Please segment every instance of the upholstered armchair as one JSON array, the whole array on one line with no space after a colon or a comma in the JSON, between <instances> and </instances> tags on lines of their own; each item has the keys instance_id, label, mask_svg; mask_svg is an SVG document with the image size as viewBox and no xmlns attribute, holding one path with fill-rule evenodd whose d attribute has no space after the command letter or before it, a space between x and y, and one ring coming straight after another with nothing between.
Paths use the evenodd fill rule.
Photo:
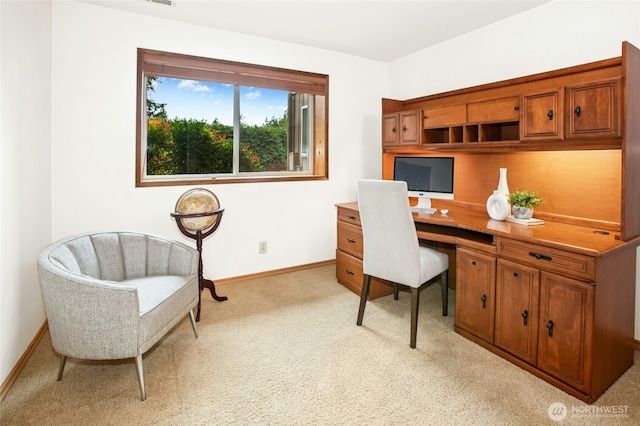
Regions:
<instances>
[{"instance_id":1,"label":"upholstered armchair","mask_svg":"<svg viewBox=\"0 0 640 426\"><path fill-rule=\"evenodd\" d=\"M198 302L198 252L186 245L159 237L135 232L106 232L69 237L53 243L43 249L38 256L38 268L52 346L61 356L57 380L61 380L67 357L96 360L135 358L142 400L146 399L142 361L142 356L188 313L197 339L197 328L193 311Z\"/></svg>"}]
</instances>

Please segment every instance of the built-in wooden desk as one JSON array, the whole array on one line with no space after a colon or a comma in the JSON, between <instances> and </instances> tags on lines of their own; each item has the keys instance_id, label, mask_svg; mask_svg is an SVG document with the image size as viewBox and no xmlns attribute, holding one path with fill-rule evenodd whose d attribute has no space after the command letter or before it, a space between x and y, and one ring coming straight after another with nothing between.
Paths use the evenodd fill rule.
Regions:
<instances>
[{"instance_id":1,"label":"built-in wooden desk","mask_svg":"<svg viewBox=\"0 0 640 426\"><path fill-rule=\"evenodd\" d=\"M568 224L547 221L544 225L529 226L490 219L487 214L476 210L449 208L448 214L414 214L418 237L450 254L450 275L455 273L455 331L460 334L585 402L592 403L633 364L636 258L636 250L640 237L622 243L615 232ZM353 278L362 276L362 242L355 239L360 225L357 202L338 204L338 230L337 273L338 281L344 282L345 246L360 244L360 258L351 256L348 268L361 267L350 276L350 288L358 294L360 286L354 287ZM345 225L352 234L344 236Z\"/></svg>"}]
</instances>

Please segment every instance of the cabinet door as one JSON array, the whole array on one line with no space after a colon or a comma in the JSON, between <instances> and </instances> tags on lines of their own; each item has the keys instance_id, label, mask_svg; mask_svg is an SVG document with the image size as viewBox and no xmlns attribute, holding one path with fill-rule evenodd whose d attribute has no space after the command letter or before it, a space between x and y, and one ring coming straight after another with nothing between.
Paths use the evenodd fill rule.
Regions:
<instances>
[{"instance_id":1,"label":"cabinet door","mask_svg":"<svg viewBox=\"0 0 640 426\"><path fill-rule=\"evenodd\" d=\"M538 269L499 259L497 263L496 290L495 345L507 351L533 365L537 363L538 321L539 289L539 273Z\"/></svg>"},{"instance_id":2,"label":"cabinet door","mask_svg":"<svg viewBox=\"0 0 640 426\"><path fill-rule=\"evenodd\" d=\"M455 325L493 344L494 328L495 300L495 287L496 261L495 257L459 247L456 252L456 302Z\"/></svg>"},{"instance_id":3,"label":"cabinet door","mask_svg":"<svg viewBox=\"0 0 640 426\"><path fill-rule=\"evenodd\" d=\"M615 137L620 137L619 109L620 99L620 79L613 79L567 88L567 117L568 125L567 138Z\"/></svg>"},{"instance_id":4,"label":"cabinet door","mask_svg":"<svg viewBox=\"0 0 640 426\"><path fill-rule=\"evenodd\" d=\"M461 105L437 107L428 108L423 110L423 128L428 128L445 127L465 124L467 120L466 111L466 105Z\"/></svg>"},{"instance_id":5,"label":"cabinet door","mask_svg":"<svg viewBox=\"0 0 640 426\"><path fill-rule=\"evenodd\" d=\"M419 145L420 139L420 111L416 110L414 111L408 111L400 113L400 126L399 133L401 145Z\"/></svg>"},{"instance_id":6,"label":"cabinet door","mask_svg":"<svg viewBox=\"0 0 640 426\"><path fill-rule=\"evenodd\" d=\"M382 120L382 142L383 146L392 145L396 145L399 139L398 132L398 122L399 118L398 114L387 114L383 115Z\"/></svg>"},{"instance_id":7,"label":"cabinet door","mask_svg":"<svg viewBox=\"0 0 640 426\"><path fill-rule=\"evenodd\" d=\"M469 123L513 122L520 120L520 98L516 96L514 97L471 103L467 104L467 118Z\"/></svg>"},{"instance_id":8,"label":"cabinet door","mask_svg":"<svg viewBox=\"0 0 640 426\"><path fill-rule=\"evenodd\" d=\"M592 353L593 339L594 304L595 288L583 282L541 271L540 312L538 360L538 368L554 376L579 390L588 394L591 390Z\"/></svg>"},{"instance_id":9,"label":"cabinet door","mask_svg":"<svg viewBox=\"0 0 640 426\"><path fill-rule=\"evenodd\" d=\"M523 110L522 139L562 139L564 132L563 110L561 106L563 105L563 91L554 91L554 92L524 96L523 99Z\"/></svg>"}]
</instances>

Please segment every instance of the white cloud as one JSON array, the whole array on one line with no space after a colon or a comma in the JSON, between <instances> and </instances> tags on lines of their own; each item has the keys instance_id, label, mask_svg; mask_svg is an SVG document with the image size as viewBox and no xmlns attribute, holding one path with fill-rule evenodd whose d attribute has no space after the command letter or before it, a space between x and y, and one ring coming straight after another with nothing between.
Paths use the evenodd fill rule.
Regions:
<instances>
[{"instance_id":1,"label":"white cloud","mask_svg":"<svg viewBox=\"0 0 640 426\"><path fill-rule=\"evenodd\" d=\"M246 98L250 100L254 100L261 96L261 90L257 89L259 90L255 90L248 92L245 96Z\"/></svg>"},{"instance_id":2,"label":"white cloud","mask_svg":"<svg viewBox=\"0 0 640 426\"><path fill-rule=\"evenodd\" d=\"M184 89L199 92L212 92L212 91L208 86L202 85L201 85L199 81L191 80L180 80L180 81L177 86L178 89Z\"/></svg>"}]
</instances>

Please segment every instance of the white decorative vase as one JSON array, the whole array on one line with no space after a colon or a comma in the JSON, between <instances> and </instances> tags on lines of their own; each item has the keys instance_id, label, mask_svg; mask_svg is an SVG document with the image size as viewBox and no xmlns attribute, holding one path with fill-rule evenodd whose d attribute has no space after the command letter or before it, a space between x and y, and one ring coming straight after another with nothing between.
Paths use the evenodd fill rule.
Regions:
<instances>
[{"instance_id":1,"label":"white decorative vase","mask_svg":"<svg viewBox=\"0 0 640 426\"><path fill-rule=\"evenodd\" d=\"M507 168L500 168L500 177L497 189L493 191L493 193L488 199L486 205L487 211L490 217L495 220L505 220L510 212L510 206L508 202L509 190L507 180Z\"/></svg>"},{"instance_id":2,"label":"white decorative vase","mask_svg":"<svg viewBox=\"0 0 640 426\"><path fill-rule=\"evenodd\" d=\"M499 171L500 172L499 179L499 183L497 188L497 192L498 191L508 197L510 193L507 180L507 168L500 168Z\"/></svg>"}]
</instances>

